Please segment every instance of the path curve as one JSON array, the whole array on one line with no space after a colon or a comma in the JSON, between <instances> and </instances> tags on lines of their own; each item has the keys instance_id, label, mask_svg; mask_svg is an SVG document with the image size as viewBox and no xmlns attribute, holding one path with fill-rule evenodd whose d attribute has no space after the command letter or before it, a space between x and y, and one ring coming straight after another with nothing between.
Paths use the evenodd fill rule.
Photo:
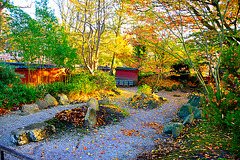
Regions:
<instances>
[{"instance_id":1,"label":"path curve","mask_svg":"<svg viewBox=\"0 0 240 160\"><path fill-rule=\"evenodd\" d=\"M107 126L98 128L84 136L80 134L79 135L75 134L70 136L64 136L58 139L52 139L31 143L21 146L17 146L11 143L9 137L11 130L34 123L42 122L54 116L56 113L66 109L72 109L77 105L58 106L47 110L43 110L37 113L26 116L20 116L16 114L9 114L4 117L0 117L0 144L15 150L36 160L41 159L65 160L84 159L93 160L97 159L101 160L116 159L134 159L138 153L148 150L152 150L154 147L154 141L158 138L163 138L163 134L158 134L155 129L147 125L142 125L148 123L155 123L160 125L164 125L172 119L176 112L176 110L180 108L182 104L186 103L188 94L178 91L169 92L163 91L156 93L160 96L169 99L162 107L150 110L140 110L128 108L124 101L135 94L137 87L130 88L120 88L123 94L115 99L115 103L121 107L126 109L132 114L117 124L112 124ZM173 97L174 93L182 96L180 97ZM7 159L15 159L8 156Z\"/></svg>"}]
</instances>

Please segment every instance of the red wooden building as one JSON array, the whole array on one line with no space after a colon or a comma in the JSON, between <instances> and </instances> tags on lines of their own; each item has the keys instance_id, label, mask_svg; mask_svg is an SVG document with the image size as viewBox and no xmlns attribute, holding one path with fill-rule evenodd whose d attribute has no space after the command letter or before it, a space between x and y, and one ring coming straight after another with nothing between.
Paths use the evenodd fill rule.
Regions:
<instances>
[{"instance_id":1,"label":"red wooden building","mask_svg":"<svg viewBox=\"0 0 240 160\"><path fill-rule=\"evenodd\" d=\"M41 84L47 84L57 81L59 82L64 80L67 74L66 72L66 68L60 68L53 64L39 64L33 63L29 64L23 63L18 63L4 62L4 64L7 64L12 66L15 68L15 72L21 74L25 76L21 78L23 84L24 83L29 83L34 85Z\"/></svg>"},{"instance_id":2,"label":"red wooden building","mask_svg":"<svg viewBox=\"0 0 240 160\"><path fill-rule=\"evenodd\" d=\"M116 73L115 75L116 79L116 84L121 86L124 85L124 86L126 85L130 86L135 85L137 85L138 79L138 74L139 70L136 68L121 67L117 67L116 69L115 67Z\"/></svg>"}]
</instances>

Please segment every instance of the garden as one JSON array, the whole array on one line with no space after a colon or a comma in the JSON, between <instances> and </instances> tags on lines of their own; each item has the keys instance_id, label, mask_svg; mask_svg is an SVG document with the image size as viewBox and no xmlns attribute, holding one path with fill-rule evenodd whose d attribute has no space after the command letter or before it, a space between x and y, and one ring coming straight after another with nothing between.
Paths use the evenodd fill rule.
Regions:
<instances>
[{"instance_id":1,"label":"garden","mask_svg":"<svg viewBox=\"0 0 240 160\"><path fill-rule=\"evenodd\" d=\"M0 130L0 139L3 145L33 158L50 159L62 158L71 159L87 158L98 159L165 159L240 159L240 68L239 5L238 1L168 1L113 1L103 1L87 0L83 2L56 0L61 19L57 18L57 14L48 5L48 0L35 1L35 12L33 17L24 11L24 6L15 6L14 1L5 1L0 3L1 13L0 29L1 33L0 55L9 54L14 58L8 62L24 63L27 69L32 64L38 65L41 73L36 83L27 83L22 80L27 77L16 72L16 67L10 63L0 62L0 122L2 126ZM43 78L46 74L42 69L43 64L53 64L66 71L63 79L49 83L43 83ZM43 132L34 137L29 129L43 124L47 129L45 138L39 138ZM115 68L128 68L126 76L118 77ZM119 81L133 81L133 85L117 85ZM49 104L48 95L57 102ZM29 73L36 69L30 68L27 76L35 76ZM24 137L22 133L24 127L28 128ZM40 103L47 105L43 107L34 107ZM66 98L66 102L59 102L62 97ZM9 140L9 135L18 140ZM131 70L137 73L132 77ZM27 109L32 104L33 108Z\"/></svg>"}]
</instances>

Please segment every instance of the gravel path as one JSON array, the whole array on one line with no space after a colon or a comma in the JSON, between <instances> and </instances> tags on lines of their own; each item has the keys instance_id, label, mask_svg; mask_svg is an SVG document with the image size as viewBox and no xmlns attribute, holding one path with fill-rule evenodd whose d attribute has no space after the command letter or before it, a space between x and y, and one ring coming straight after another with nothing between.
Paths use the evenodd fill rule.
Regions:
<instances>
[{"instance_id":1,"label":"gravel path","mask_svg":"<svg viewBox=\"0 0 240 160\"><path fill-rule=\"evenodd\" d=\"M144 110L128 108L124 101L133 95L137 91L137 87L131 88L121 88L123 92L122 96L115 99L115 103L121 107L126 109L132 114L117 124L112 124L108 126L98 128L91 131L84 135L82 133L62 136L61 138L57 139L49 138L51 139L28 144L21 146L17 146L11 143L9 137L11 130L34 123L42 122L54 116L56 113L66 109L72 109L77 105L58 106L47 110L43 110L37 113L26 116L20 116L16 114L9 114L6 116L0 118L0 144L15 150L34 159L60 160L61 159L65 160L80 159L88 160L95 159L103 160L114 159L134 159L138 153L147 150L152 150L154 146L154 140L164 137L162 135L157 133L156 130L148 125L142 125L148 123L156 123L159 125L163 125L169 121L174 115L177 109L181 108L181 105L187 102L187 94L179 91L168 92L164 91L157 93L160 96L167 98L168 100L162 107L151 110ZM182 96L180 97L173 97L174 93ZM15 159L11 157L6 157L9 159Z\"/></svg>"}]
</instances>

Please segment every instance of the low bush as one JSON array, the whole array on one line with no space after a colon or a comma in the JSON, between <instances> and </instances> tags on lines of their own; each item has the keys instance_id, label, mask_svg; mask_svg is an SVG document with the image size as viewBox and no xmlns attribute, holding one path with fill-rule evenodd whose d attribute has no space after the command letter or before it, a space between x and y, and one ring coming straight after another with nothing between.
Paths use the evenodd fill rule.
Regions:
<instances>
[{"instance_id":1,"label":"low bush","mask_svg":"<svg viewBox=\"0 0 240 160\"><path fill-rule=\"evenodd\" d=\"M93 77L89 72L83 72L70 76L67 82L55 82L51 84L44 85L32 86L24 84L20 84L21 79L19 75L15 73L13 67L5 65L1 65L0 68L1 81L0 82L0 107L8 110L17 109L23 104L27 104L34 103L38 98L42 98L48 93L55 97L59 94L65 94L67 95L76 93L80 94L81 93L88 94L103 89L107 89L111 90L111 89L115 88L115 78L107 73L102 71L97 71Z\"/></svg>"},{"instance_id":2,"label":"low bush","mask_svg":"<svg viewBox=\"0 0 240 160\"><path fill-rule=\"evenodd\" d=\"M217 126L218 128L222 129L230 135L232 139L232 144L231 142L230 147L232 147L232 150L236 152L238 157L239 155L240 157L240 133L239 135L240 129L240 96L240 82L238 78L231 74L225 74L223 78L224 82L225 82L224 86L225 86L221 91L217 92L215 88L212 88L211 91L210 97L206 98L203 104L203 105L205 112L205 118L211 122L213 126Z\"/></svg>"}]
</instances>

